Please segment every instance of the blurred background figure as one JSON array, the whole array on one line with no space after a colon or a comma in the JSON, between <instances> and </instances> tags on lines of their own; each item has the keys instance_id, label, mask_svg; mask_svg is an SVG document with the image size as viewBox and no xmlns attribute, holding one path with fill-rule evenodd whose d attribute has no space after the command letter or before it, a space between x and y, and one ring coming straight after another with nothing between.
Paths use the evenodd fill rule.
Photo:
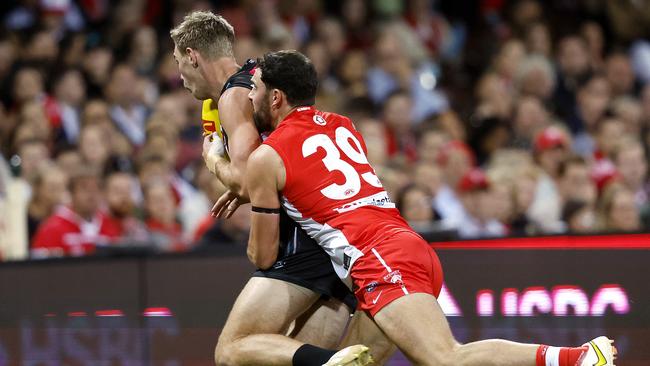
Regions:
<instances>
[{"instance_id":1,"label":"blurred background figure","mask_svg":"<svg viewBox=\"0 0 650 366\"><path fill-rule=\"evenodd\" d=\"M506 228L497 218L497 214L494 210L494 202L491 189L493 189L487 177L481 169L473 168L463 175L458 183L457 191L463 208L464 215L461 217L450 219L446 219L444 223L447 227L453 228L457 230L461 238L497 237L506 235Z\"/></svg>"},{"instance_id":2,"label":"blurred background figure","mask_svg":"<svg viewBox=\"0 0 650 366\"><path fill-rule=\"evenodd\" d=\"M34 187L29 204L27 218L29 239L31 240L42 222L53 214L60 205L68 204L70 200L68 189L68 177L66 173L56 166L45 166L40 168L35 178Z\"/></svg>"},{"instance_id":3,"label":"blurred background figure","mask_svg":"<svg viewBox=\"0 0 650 366\"><path fill-rule=\"evenodd\" d=\"M122 243L148 241L153 230L162 250L193 250L192 241L242 242L246 224L238 219L216 221L208 217L220 186L213 186L201 160L201 104L185 91L173 58L169 30L191 10L206 9L223 15L238 32L234 52L239 63L276 49L295 48L310 56L319 74L317 107L349 116L365 139L368 157L392 199L416 222L434 223L421 228L447 236L450 227L437 223L473 223L472 237L606 231L615 218L605 219L604 202L610 211L625 203L626 193L604 197L614 183L631 195L642 231L650 220L647 156L650 146L650 57L648 12L640 2L591 2L492 1L460 6L442 1L256 1L174 1L163 4L157 1L65 1L14 1L0 6L0 149L5 165L5 204L9 203L21 219L10 218L14 245L23 258L41 227L63 206L74 211L73 193L64 187L81 165L95 170L103 196L97 206L118 233ZM476 167L487 177L488 188L462 188L460 182ZM74 249L76 255L94 252Z\"/></svg>"},{"instance_id":4,"label":"blurred background figure","mask_svg":"<svg viewBox=\"0 0 650 366\"><path fill-rule=\"evenodd\" d=\"M177 199L170 184L166 182L152 181L145 185L144 190L145 224L149 231L154 245L161 251L182 251L187 243L183 237L182 228L176 217Z\"/></svg>"},{"instance_id":5,"label":"blurred background figure","mask_svg":"<svg viewBox=\"0 0 650 366\"><path fill-rule=\"evenodd\" d=\"M39 225L32 242L32 255L36 257L63 256L80 256L92 254L97 246L103 246L110 245L119 235L107 219L106 215L101 209L103 198L100 177L95 171L89 168L79 168L69 179L70 204L59 207L55 212Z\"/></svg>"}]
</instances>

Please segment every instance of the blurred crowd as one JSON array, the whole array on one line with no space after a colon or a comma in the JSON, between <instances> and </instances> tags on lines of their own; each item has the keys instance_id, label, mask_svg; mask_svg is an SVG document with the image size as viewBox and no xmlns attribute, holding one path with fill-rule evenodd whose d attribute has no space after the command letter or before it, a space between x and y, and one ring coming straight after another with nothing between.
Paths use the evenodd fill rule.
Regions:
<instances>
[{"instance_id":1,"label":"blurred crowd","mask_svg":"<svg viewBox=\"0 0 650 366\"><path fill-rule=\"evenodd\" d=\"M570 233L637 232L650 228L650 192L647 157L650 140L650 1L473 0L463 1L407 0L255 0L227 1L151 0L25 0L0 4L0 259L14 259L89 254L116 248L146 248L164 252L185 251L217 246L244 246L248 236L249 212L244 206L229 220L215 220L208 213L222 189L205 167L201 157L201 104L184 89L173 58L169 31L189 11L209 9L224 16L236 29L235 55L239 63L277 49L299 49L313 61L320 78L317 108L349 115L367 142L369 159L404 216L420 233L470 238Z\"/></svg>"}]
</instances>

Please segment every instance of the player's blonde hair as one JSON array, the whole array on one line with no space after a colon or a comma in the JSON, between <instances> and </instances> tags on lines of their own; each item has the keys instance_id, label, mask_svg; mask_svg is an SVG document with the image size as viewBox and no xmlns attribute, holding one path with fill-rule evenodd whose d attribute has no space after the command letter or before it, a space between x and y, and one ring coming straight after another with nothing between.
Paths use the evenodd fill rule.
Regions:
<instances>
[{"instance_id":1,"label":"player's blonde hair","mask_svg":"<svg viewBox=\"0 0 650 366\"><path fill-rule=\"evenodd\" d=\"M176 46L181 52L185 52L186 47L196 50L208 59L214 59L225 56L229 57L233 57L233 45L235 38L233 27L221 16L208 11L196 11L186 15L181 23L169 32Z\"/></svg>"}]
</instances>

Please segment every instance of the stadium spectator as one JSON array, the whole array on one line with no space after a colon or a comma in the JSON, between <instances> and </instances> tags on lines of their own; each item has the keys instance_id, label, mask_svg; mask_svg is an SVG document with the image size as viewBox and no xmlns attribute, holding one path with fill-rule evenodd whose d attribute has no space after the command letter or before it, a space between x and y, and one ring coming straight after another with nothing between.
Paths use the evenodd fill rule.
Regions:
<instances>
[{"instance_id":1,"label":"stadium spectator","mask_svg":"<svg viewBox=\"0 0 650 366\"><path fill-rule=\"evenodd\" d=\"M513 179L514 211L510 224L512 234L519 235L533 235L542 233L543 231L540 224L534 220L530 212L535 198L539 174L536 168L532 164L529 163L516 169L515 177Z\"/></svg>"},{"instance_id":2,"label":"stadium spectator","mask_svg":"<svg viewBox=\"0 0 650 366\"><path fill-rule=\"evenodd\" d=\"M466 175L474 165L474 157L468 146L459 141L450 141L442 147L438 156L438 163L442 170L443 174L444 183L435 195L434 208L441 216L443 220L449 220L455 223L463 220L465 213L458 196L458 191L462 177Z\"/></svg>"},{"instance_id":3,"label":"stadium spectator","mask_svg":"<svg viewBox=\"0 0 650 366\"><path fill-rule=\"evenodd\" d=\"M527 54L538 55L548 58L551 58L552 44L550 32L548 25L542 22L536 22L527 27L525 39Z\"/></svg>"},{"instance_id":4,"label":"stadium spectator","mask_svg":"<svg viewBox=\"0 0 650 366\"><path fill-rule=\"evenodd\" d=\"M418 135L418 152L419 162L435 165L438 161L438 156L443 146L449 141L449 137L443 130L436 128L425 128Z\"/></svg>"},{"instance_id":5,"label":"stadium spectator","mask_svg":"<svg viewBox=\"0 0 650 366\"><path fill-rule=\"evenodd\" d=\"M62 72L54 83L53 92L53 100L52 107L54 110L53 122L58 128L57 135L57 139L65 143L73 144L77 142L79 137L81 126L81 108L85 99L86 93L86 86L81 73L75 69L69 69Z\"/></svg>"},{"instance_id":6,"label":"stadium spectator","mask_svg":"<svg viewBox=\"0 0 650 366\"><path fill-rule=\"evenodd\" d=\"M409 111L412 109L412 99L405 91L397 90L386 97L382 113L383 121L386 130L385 134L387 141L387 150L388 156L393 158L398 156L412 162L417 160L417 146L416 137L413 132L412 127L412 122Z\"/></svg>"},{"instance_id":7,"label":"stadium spectator","mask_svg":"<svg viewBox=\"0 0 650 366\"><path fill-rule=\"evenodd\" d=\"M19 177L31 185L34 184L40 168L47 164L49 160L49 152L45 142L43 140L36 138L32 138L21 141L17 141L16 152L17 152L19 171Z\"/></svg>"},{"instance_id":8,"label":"stadium spectator","mask_svg":"<svg viewBox=\"0 0 650 366\"><path fill-rule=\"evenodd\" d=\"M612 184L606 188L599 202L598 215L599 224L602 231L609 232L634 232L642 229L640 218L640 212L635 204L633 192L618 184Z\"/></svg>"},{"instance_id":9,"label":"stadium spectator","mask_svg":"<svg viewBox=\"0 0 650 366\"><path fill-rule=\"evenodd\" d=\"M380 166L386 164L389 158L388 147L388 140L386 128L380 121L372 118L364 118L357 122L355 120L355 125L364 138L367 150L367 157L370 163Z\"/></svg>"},{"instance_id":10,"label":"stadium spectator","mask_svg":"<svg viewBox=\"0 0 650 366\"><path fill-rule=\"evenodd\" d=\"M605 61L605 71L608 81L611 86L612 94L614 97L618 97L628 95L633 95L635 92L636 82L629 56L623 53L615 52L608 56Z\"/></svg>"},{"instance_id":11,"label":"stadium spectator","mask_svg":"<svg viewBox=\"0 0 650 366\"><path fill-rule=\"evenodd\" d=\"M593 233L596 229L596 215L592 206L587 203L588 202L577 200L569 200L564 205L562 212L562 220L566 226L566 232L572 234L578 234Z\"/></svg>"},{"instance_id":12,"label":"stadium spectator","mask_svg":"<svg viewBox=\"0 0 650 366\"><path fill-rule=\"evenodd\" d=\"M152 242L159 251L180 251L184 249L186 243L182 235L182 225L177 221L176 214L176 208L177 204L173 189L169 183L162 181L150 181L144 188L144 202L146 221L146 225L150 233Z\"/></svg>"},{"instance_id":13,"label":"stadium spectator","mask_svg":"<svg viewBox=\"0 0 650 366\"><path fill-rule=\"evenodd\" d=\"M570 143L566 133L557 126L550 126L539 132L535 139L534 148L536 161L539 165L541 169L541 173L538 178L536 192L534 200L529 210L530 218L539 224L545 232L557 232L561 230L560 223L561 199L557 181L560 175L560 167L562 163L568 156Z\"/></svg>"},{"instance_id":14,"label":"stadium spectator","mask_svg":"<svg viewBox=\"0 0 650 366\"><path fill-rule=\"evenodd\" d=\"M91 167L99 172L103 172L111 152L110 139L105 128L99 125L90 125L83 128L80 133L78 146L81 157L84 164Z\"/></svg>"},{"instance_id":15,"label":"stadium spectator","mask_svg":"<svg viewBox=\"0 0 650 366\"><path fill-rule=\"evenodd\" d=\"M530 96L521 97L515 102L512 120L513 138L511 142L511 146L528 150L532 148L533 144L533 138L538 132L549 124L549 113L538 98Z\"/></svg>"},{"instance_id":16,"label":"stadium spectator","mask_svg":"<svg viewBox=\"0 0 650 366\"><path fill-rule=\"evenodd\" d=\"M614 148L611 155L617 171L620 177L620 183L634 193L634 200L638 208L640 208L649 203L649 195L650 193L647 180L648 168L647 158L643 146L638 139L630 137L620 140Z\"/></svg>"},{"instance_id":17,"label":"stadium spectator","mask_svg":"<svg viewBox=\"0 0 650 366\"><path fill-rule=\"evenodd\" d=\"M442 174L437 165L420 162L413 167L413 182L418 188L426 190L431 197L429 204L433 207L435 203L434 198L443 185L443 179ZM440 215L436 213L436 217Z\"/></svg>"},{"instance_id":18,"label":"stadium spectator","mask_svg":"<svg viewBox=\"0 0 650 366\"><path fill-rule=\"evenodd\" d=\"M605 39L603 27L598 22L591 20L586 20L580 27L580 34L587 44L588 51L592 70L602 70L604 63Z\"/></svg>"},{"instance_id":19,"label":"stadium spectator","mask_svg":"<svg viewBox=\"0 0 650 366\"><path fill-rule=\"evenodd\" d=\"M443 226L456 229L461 238L496 237L507 235L506 227L497 220L493 207L494 200L490 191L491 187L489 180L482 170L474 168L466 172L459 181L457 190L463 209L463 216L450 219L444 219Z\"/></svg>"},{"instance_id":20,"label":"stadium spectator","mask_svg":"<svg viewBox=\"0 0 650 366\"><path fill-rule=\"evenodd\" d=\"M622 121L624 125L624 129L627 134L639 135L643 126L642 123L642 106L639 100L633 97L627 96L623 96L612 101L611 109L616 117Z\"/></svg>"},{"instance_id":21,"label":"stadium spectator","mask_svg":"<svg viewBox=\"0 0 650 366\"><path fill-rule=\"evenodd\" d=\"M519 95L536 97L543 101L547 101L552 97L555 87L555 74L551 62L545 57L537 55L528 56L521 61L516 72L514 80L515 87Z\"/></svg>"},{"instance_id":22,"label":"stadium spectator","mask_svg":"<svg viewBox=\"0 0 650 366\"><path fill-rule=\"evenodd\" d=\"M105 193L107 209L107 221L113 226L119 237L119 242L130 244L146 242L149 238L146 226L136 215L136 210L137 206L136 202L137 192L136 178L128 172L116 171L106 175Z\"/></svg>"},{"instance_id":23,"label":"stadium spectator","mask_svg":"<svg viewBox=\"0 0 650 366\"><path fill-rule=\"evenodd\" d=\"M559 170L559 174L557 182L562 203L572 200L578 200L583 201L590 205L595 205L597 197L597 188L595 183L592 179L587 161L583 158L579 156L570 156L560 164Z\"/></svg>"},{"instance_id":24,"label":"stadium spectator","mask_svg":"<svg viewBox=\"0 0 650 366\"><path fill-rule=\"evenodd\" d=\"M48 218L40 225L33 239L31 255L35 258L58 256L82 256L92 254L97 246L110 245L119 235L110 224L105 215L100 209L102 202L102 194L100 176L90 168L79 168L69 179L69 189L71 197L70 205L61 206Z\"/></svg>"},{"instance_id":25,"label":"stadium spectator","mask_svg":"<svg viewBox=\"0 0 650 366\"><path fill-rule=\"evenodd\" d=\"M433 197L432 193L425 187L414 184L410 184L402 189L397 196L396 205L402 216L417 231L426 231L431 230L431 226L434 221L440 218L435 212L431 204Z\"/></svg>"},{"instance_id":26,"label":"stadium spectator","mask_svg":"<svg viewBox=\"0 0 650 366\"><path fill-rule=\"evenodd\" d=\"M31 241L39 226L44 220L51 216L58 207L69 202L69 192L67 191L68 183L67 185L68 177L65 172L55 165L46 165L39 168L33 183L33 190L28 208L27 219L29 240Z\"/></svg>"},{"instance_id":27,"label":"stadium spectator","mask_svg":"<svg viewBox=\"0 0 650 366\"><path fill-rule=\"evenodd\" d=\"M113 69L110 80L107 83L105 92L107 97L111 104L110 111L110 116L119 130L126 135L131 143L137 146L141 146L145 141L145 124L148 112L143 100L144 96L139 93L137 76L131 66L124 64L120 64Z\"/></svg>"},{"instance_id":28,"label":"stadium spectator","mask_svg":"<svg viewBox=\"0 0 650 366\"><path fill-rule=\"evenodd\" d=\"M569 14L560 2L488 2L473 10L443 3L427 0L376 4L360 0L336 2L310 1L297 6L289 1L229 2L171 2L168 16L142 2L119 1L110 7L67 1L7 2L0 31L0 149L11 171L12 207L26 224L28 201L32 218L46 216L40 173L45 165L54 172L51 179L74 175L81 164L103 171L138 166L133 210L144 211L141 189L152 179L171 184L176 202L175 215L181 222L183 237L191 237L215 200L209 184L201 183L201 105L185 91L172 56L171 44L159 38L185 14L198 7L219 12L235 25L238 35L233 52L240 63L280 48L304 49L319 70L318 106L350 116L366 140L367 155L393 199L405 187L412 184L431 191L434 209L445 219L461 220L466 216L457 184L473 165L483 167L494 183L488 195L499 204L494 209L509 235L562 232L563 213L572 211L573 231L588 230L579 223L588 221L595 193L599 201L613 182L632 192L636 206L650 223L646 154L650 149L650 87L647 70L647 25L642 21L648 10L631 3L608 2L596 6L574 1ZM587 189L588 193L575 191L559 177L560 165L572 152L582 156L597 190ZM523 162L498 162L515 147ZM589 201L587 209L568 205L572 198ZM570 176L577 172L585 182L584 168L570 164ZM114 179L111 174L101 179L107 190ZM28 248L18 234L14 248Z\"/></svg>"}]
</instances>

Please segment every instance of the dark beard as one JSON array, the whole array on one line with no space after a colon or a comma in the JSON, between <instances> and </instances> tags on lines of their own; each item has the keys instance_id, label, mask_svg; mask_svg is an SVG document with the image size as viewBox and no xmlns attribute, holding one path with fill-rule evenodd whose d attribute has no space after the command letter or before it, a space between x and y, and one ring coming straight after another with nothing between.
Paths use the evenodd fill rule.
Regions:
<instances>
[{"instance_id":1,"label":"dark beard","mask_svg":"<svg viewBox=\"0 0 650 366\"><path fill-rule=\"evenodd\" d=\"M274 128L273 127L272 118L270 112L270 106L266 97L261 106L260 110L253 112L253 119L256 127L259 133L267 132L271 132Z\"/></svg>"}]
</instances>

